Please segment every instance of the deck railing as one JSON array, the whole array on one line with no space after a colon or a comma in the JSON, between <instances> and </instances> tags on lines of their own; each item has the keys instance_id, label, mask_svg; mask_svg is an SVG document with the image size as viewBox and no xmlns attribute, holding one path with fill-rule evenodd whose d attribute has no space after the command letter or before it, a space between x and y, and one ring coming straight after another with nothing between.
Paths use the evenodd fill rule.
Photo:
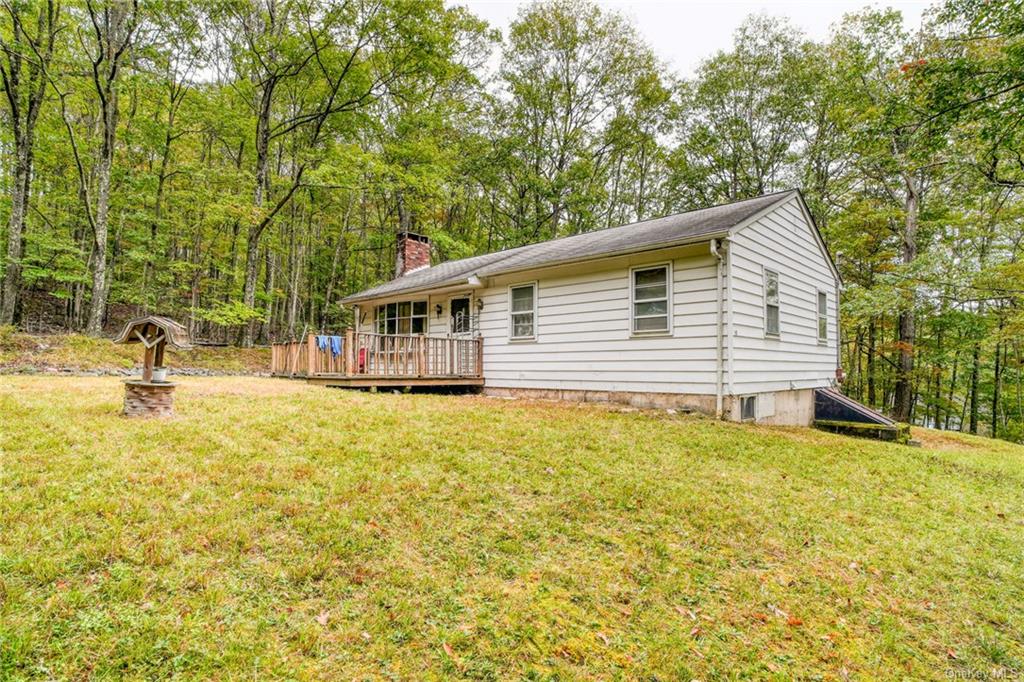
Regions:
<instances>
[{"instance_id":1,"label":"deck railing","mask_svg":"<svg viewBox=\"0 0 1024 682\"><path fill-rule=\"evenodd\" d=\"M350 331L333 344L328 342L322 348L317 335L310 334L303 340L272 344L271 373L275 376L302 377L343 377L438 378L450 377L471 378L482 378L482 339L416 335L400 335Z\"/></svg>"}]
</instances>

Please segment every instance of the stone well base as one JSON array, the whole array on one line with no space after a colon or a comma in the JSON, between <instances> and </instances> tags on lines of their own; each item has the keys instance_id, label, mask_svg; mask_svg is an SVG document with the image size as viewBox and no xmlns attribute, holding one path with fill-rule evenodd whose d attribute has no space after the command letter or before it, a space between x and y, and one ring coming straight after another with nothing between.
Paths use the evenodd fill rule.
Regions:
<instances>
[{"instance_id":1,"label":"stone well base","mask_svg":"<svg viewBox=\"0 0 1024 682\"><path fill-rule=\"evenodd\" d=\"M124 415L132 417L166 417L173 415L173 400L176 384L168 382L156 383L133 379L125 382Z\"/></svg>"}]
</instances>

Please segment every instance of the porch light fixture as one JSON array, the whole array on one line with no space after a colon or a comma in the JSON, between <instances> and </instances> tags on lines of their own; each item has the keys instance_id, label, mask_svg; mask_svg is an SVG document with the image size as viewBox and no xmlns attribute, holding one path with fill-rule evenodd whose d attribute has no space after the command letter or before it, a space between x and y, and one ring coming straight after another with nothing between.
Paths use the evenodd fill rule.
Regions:
<instances>
[{"instance_id":1,"label":"porch light fixture","mask_svg":"<svg viewBox=\"0 0 1024 682\"><path fill-rule=\"evenodd\" d=\"M441 318L443 313L443 307L441 304L437 304L436 303L435 308L436 317Z\"/></svg>"},{"instance_id":2,"label":"porch light fixture","mask_svg":"<svg viewBox=\"0 0 1024 682\"><path fill-rule=\"evenodd\" d=\"M477 298L475 302L475 305L479 313L484 307L484 303L482 299L478 298Z\"/></svg>"}]
</instances>

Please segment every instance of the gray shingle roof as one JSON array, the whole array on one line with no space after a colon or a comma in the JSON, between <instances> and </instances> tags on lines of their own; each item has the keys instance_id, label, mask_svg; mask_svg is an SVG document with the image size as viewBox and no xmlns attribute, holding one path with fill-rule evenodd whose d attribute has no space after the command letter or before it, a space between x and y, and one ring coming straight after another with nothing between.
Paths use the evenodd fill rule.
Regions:
<instances>
[{"instance_id":1,"label":"gray shingle roof","mask_svg":"<svg viewBox=\"0 0 1024 682\"><path fill-rule=\"evenodd\" d=\"M795 193L791 190L717 206L695 210L617 227L608 228L444 263L418 270L377 286L346 297L341 303L347 304L410 292L461 284L471 276L484 277L550 265L645 250L655 247L670 246L725 233L754 215Z\"/></svg>"}]
</instances>

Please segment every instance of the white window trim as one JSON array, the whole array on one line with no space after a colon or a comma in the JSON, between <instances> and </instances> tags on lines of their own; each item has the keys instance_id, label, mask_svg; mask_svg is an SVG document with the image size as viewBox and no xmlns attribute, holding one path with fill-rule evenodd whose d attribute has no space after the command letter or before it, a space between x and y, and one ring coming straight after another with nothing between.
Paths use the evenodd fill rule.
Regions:
<instances>
[{"instance_id":1,"label":"white window trim","mask_svg":"<svg viewBox=\"0 0 1024 682\"><path fill-rule=\"evenodd\" d=\"M828 345L828 328L829 324L828 307L828 295L826 291L819 289L818 288L814 303L815 308L816 330L816 334L819 344L824 345ZM823 295L825 298L825 309L824 313L820 312L819 301ZM825 322L825 333L822 337L820 328L822 317Z\"/></svg>"},{"instance_id":2,"label":"white window trim","mask_svg":"<svg viewBox=\"0 0 1024 682\"><path fill-rule=\"evenodd\" d=\"M781 278L778 271L767 268L762 265L762 297L763 327L764 337L770 339L779 339L781 336ZM778 332L769 332L768 327L768 307L767 292L768 288L767 283L769 274L774 274L776 279L776 287L778 299L778 303L774 304L778 309Z\"/></svg>"},{"instance_id":3,"label":"white window trim","mask_svg":"<svg viewBox=\"0 0 1024 682\"><path fill-rule=\"evenodd\" d=\"M403 336L421 336L429 333L430 319L431 310L429 297L425 298L399 299L388 300L383 303L374 304L371 323L372 333L380 334L377 316L377 308L384 307L392 303L399 304L409 302L410 306L415 303L421 302L425 302L426 306L426 314L424 318L424 331L421 333L415 333L403 334L397 333L397 328L395 334L387 334L385 331L384 335ZM410 320L414 317L410 312ZM404 318L394 318L397 319L406 319Z\"/></svg>"},{"instance_id":4,"label":"white window trim","mask_svg":"<svg viewBox=\"0 0 1024 682\"><path fill-rule=\"evenodd\" d=\"M538 335L539 313L539 288L537 280L512 284L507 287L507 320L508 328L507 333L509 342L513 343L536 342ZM513 332L514 328L513 321L512 298L512 290L532 285L533 289L533 334L530 336L514 337Z\"/></svg>"},{"instance_id":5,"label":"white window trim","mask_svg":"<svg viewBox=\"0 0 1024 682\"><path fill-rule=\"evenodd\" d=\"M674 332L673 291L674 286L672 261L666 261L633 266L629 270L628 288L629 292L629 305L628 318L631 337L673 336ZM635 271L664 268L666 272L666 310L667 330L650 330L636 331L635 326L635 319L634 315L635 305Z\"/></svg>"}]
</instances>

